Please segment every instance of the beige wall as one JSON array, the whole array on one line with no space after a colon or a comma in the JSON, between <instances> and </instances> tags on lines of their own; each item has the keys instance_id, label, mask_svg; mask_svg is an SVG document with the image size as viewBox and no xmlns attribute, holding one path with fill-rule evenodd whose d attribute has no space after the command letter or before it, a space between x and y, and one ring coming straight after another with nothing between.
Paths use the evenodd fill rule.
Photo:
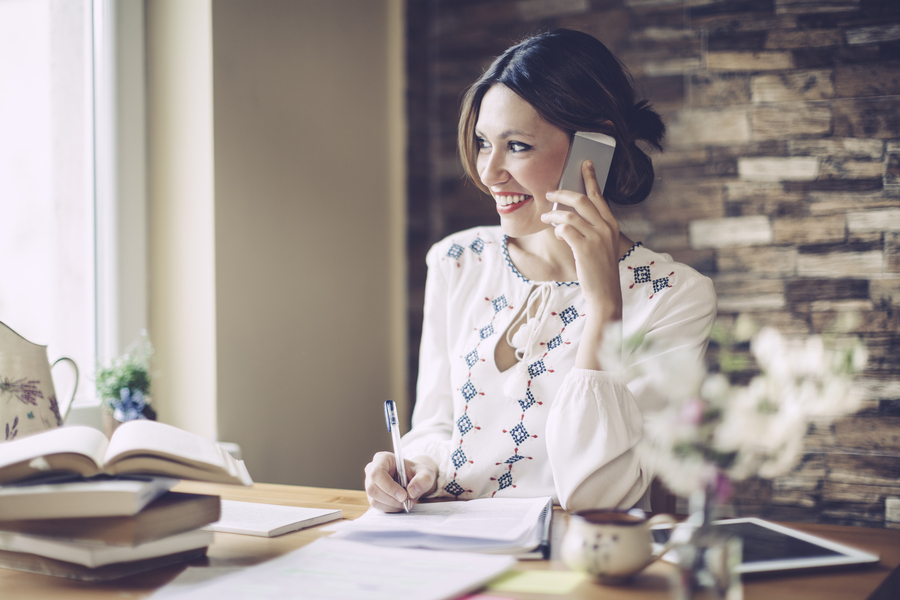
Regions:
<instances>
[{"instance_id":1,"label":"beige wall","mask_svg":"<svg viewBox=\"0 0 900 600\"><path fill-rule=\"evenodd\" d=\"M214 107L217 402L218 439L240 443L251 475L258 481L361 489L363 467L373 453L389 444L382 416L382 402L404 390L403 310L403 240L402 13L400 0L266 1L218 0L212 4Z\"/></svg>"}]
</instances>

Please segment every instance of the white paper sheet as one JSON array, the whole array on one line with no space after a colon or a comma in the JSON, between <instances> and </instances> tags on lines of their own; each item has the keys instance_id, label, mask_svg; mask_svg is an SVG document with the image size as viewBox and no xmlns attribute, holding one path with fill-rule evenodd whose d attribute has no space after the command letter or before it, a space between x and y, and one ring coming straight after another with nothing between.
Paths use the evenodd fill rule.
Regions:
<instances>
[{"instance_id":1,"label":"white paper sheet","mask_svg":"<svg viewBox=\"0 0 900 600\"><path fill-rule=\"evenodd\" d=\"M241 600L302 598L308 600L444 600L477 589L515 564L515 559L510 557L377 547L353 542L323 538L293 552L262 564L202 582L167 585L152 595L153 600Z\"/></svg>"},{"instance_id":2,"label":"white paper sheet","mask_svg":"<svg viewBox=\"0 0 900 600\"><path fill-rule=\"evenodd\" d=\"M508 548L531 542L535 545L541 541L535 537L539 530L541 514L552 500L545 498L497 498L466 501L416 504L410 513L386 513L370 508L364 515L338 531L333 537L363 540L376 544L379 536L384 537L386 545L403 545L404 538L412 545L417 541L429 540L428 547L443 549L460 549L454 538L465 538L469 543L468 547L474 548L472 540L482 540L484 547L497 546ZM444 547L433 545L442 537L448 542Z\"/></svg>"},{"instance_id":3,"label":"white paper sheet","mask_svg":"<svg viewBox=\"0 0 900 600\"><path fill-rule=\"evenodd\" d=\"M342 511L338 509L321 509L221 500L221 519L205 528L213 531L270 537L316 525L342 517Z\"/></svg>"}]
</instances>

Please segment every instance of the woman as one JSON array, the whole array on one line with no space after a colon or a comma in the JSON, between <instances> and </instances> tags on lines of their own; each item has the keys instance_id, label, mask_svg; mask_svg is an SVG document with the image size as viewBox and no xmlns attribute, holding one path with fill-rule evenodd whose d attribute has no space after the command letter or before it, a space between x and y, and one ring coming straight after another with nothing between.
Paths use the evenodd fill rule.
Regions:
<instances>
[{"instance_id":1,"label":"woman","mask_svg":"<svg viewBox=\"0 0 900 600\"><path fill-rule=\"evenodd\" d=\"M632 82L622 66L603 44L587 34L560 29L531 38L507 50L466 93L460 118L459 145L468 176L495 200L501 226L476 228L450 236L429 251L420 369L412 430L403 439L409 485L406 491L394 481L394 454L379 452L366 468L366 490L371 505L383 511L402 511L402 501L436 494L464 499L498 496L551 496L568 511L594 507L649 505L644 495L653 476L636 447L642 436L642 415L664 402L643 379L627 381L623 372L604 370L602 342L618 329L623 339L642 338L643 354L679 353L692 362L702 361L715 312L715 294L710 280L665 255L655 253L623 236L608 203L633 204L647 198L653 183L652 162L634 142L641 139L658 149L666 128L645 102L636 103ZM600 191L590 160L581 165L587 194L556 189L575 131L602 132L615 138L617 146L604 193Z\"/></svg>"}]
</instances>

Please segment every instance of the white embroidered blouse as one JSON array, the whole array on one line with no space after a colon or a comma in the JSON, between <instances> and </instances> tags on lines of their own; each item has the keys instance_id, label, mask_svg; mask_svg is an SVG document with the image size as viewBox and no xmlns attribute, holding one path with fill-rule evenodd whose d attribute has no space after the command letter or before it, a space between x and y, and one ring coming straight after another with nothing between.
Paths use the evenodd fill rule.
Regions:
<instances>
[{"instance_id":1,"label":"white embroidered blouse","mask_svg":"<svg viewBox=\"0 0 900 600\"><path fill-rule=\"evenodd\" d=\"M574 368L575 357L584 322L584 301L577 282L532 282L520 274L508 256L505 237L499 227L480 227L455 234L434 245L427 255L428 273L416 403L410 432L402 439L406 458L427 455L439 465L437 494L465 499L499 496L550 496L567 510L601 507L631 507L641 501L653 476L635 447L642 435L643 413L657 409L665 400L656 396L644 380L623 381L621 374ZM637 244L619 263L623 300L622 339L644 333L643 342L657 354L676 351L688 353L692 360L702 361L717 306L712 282L689 267ZM494 359L495 347L531 296L540 302L539 311L512 340L522 359L516 366L500 373Z\"/></svg>"}]
</instances>

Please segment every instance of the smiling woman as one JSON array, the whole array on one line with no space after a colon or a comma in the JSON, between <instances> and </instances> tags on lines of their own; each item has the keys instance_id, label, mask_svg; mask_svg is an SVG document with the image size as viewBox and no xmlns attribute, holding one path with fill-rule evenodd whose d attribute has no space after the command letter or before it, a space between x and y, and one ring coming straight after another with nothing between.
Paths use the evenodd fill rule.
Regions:
<instances>
[{"instance_id":1,"label":"smiling woman","mask_svg":"<svg viewBox=\"0 0 900 600\"><path fill-rule=\"evenodd\" d=\"M504 232L513 237L518 238L545 228L539 217L553 206L546 199L547 193L557 188L569 147L569 137L565 132L544 120L531 105L501 83L492 87L484 96L475 132L477 144L476 166L482 185L487 187L496 201Z\"/></svg>"},{"instance_id":2,"label":"smiling woman","mask_svg":"<svg viewBox=\"0 0 900 600\"><path fill-rule=\"evenodd\" d=\"M598 40L584 33L560 30L553 34L533 37L507 50L465 94L458 132L458 141L467 174L479 185L477 159L480 155L480 137L476 130L482 113L490 106L484 102L486 95L498 85L508 88L544 122L572 136L576 131L600 132L616 138L618 148L610 171L605 198L616 204L637 204L647 197L653 184L653 161L634 143L640 139L660 151L665 128L658 114L651 110L646 101L637 102L631 78L619 60Z\"/></svg>"},{"instance_id":3,"label":"smiling woman","mask_svg":"<svg viewBox=\"0 0 900 600\"><path fill-rule=\"evenodd\" d=\"M459 146L468 175L495 200L501 227L482 227L457 233L433 246L427 257L428 273L417 394L412 430L402 439L409 485L406 491L394 481L396 467L391 453L378 453L366 469L366 489L371 505L384 511L400 511L402 501L435 494L465 499L484 497L551 496L566 509L650 506L645 495L653 474L637 447L643 433L643 417L666 403L642 381L617 368L638 356L677 356L688 363L702 362L717 303L711 281L667 255L652 252L622 235L608 203L633 204L647 197L653 182L652 161L635 143L640 138L658 148L665 126L645 102L636 102L631 82L620 63L598 40L579 32L560 30L531 38L507 50L466 93L459 128ZM575 131L600 132L615 138L616 148L605 190L600 189L590 160L580 165L586 193L557 189ZM572 210L554 210L554 202Z\"/></svg>"}]
</instances>

